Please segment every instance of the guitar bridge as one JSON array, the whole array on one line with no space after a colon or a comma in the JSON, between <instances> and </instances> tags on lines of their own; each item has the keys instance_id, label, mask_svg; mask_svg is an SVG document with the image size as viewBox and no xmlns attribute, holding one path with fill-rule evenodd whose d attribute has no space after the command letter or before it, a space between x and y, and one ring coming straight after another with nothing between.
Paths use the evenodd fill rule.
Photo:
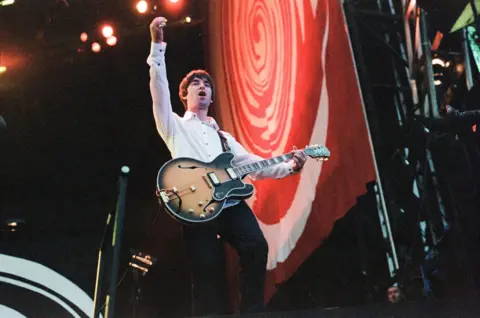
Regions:
<instances>
[{"instance_id":1,"label":"guitar bridge","mask_svg":"<svg viewBox=\"0 0 480 318\"><path fill-rule=\"evenodd\" d=\"M206 176L204 174L202 177L205 182L210 189L214 188L213 187Z\"/></svg>"}]
</instances>

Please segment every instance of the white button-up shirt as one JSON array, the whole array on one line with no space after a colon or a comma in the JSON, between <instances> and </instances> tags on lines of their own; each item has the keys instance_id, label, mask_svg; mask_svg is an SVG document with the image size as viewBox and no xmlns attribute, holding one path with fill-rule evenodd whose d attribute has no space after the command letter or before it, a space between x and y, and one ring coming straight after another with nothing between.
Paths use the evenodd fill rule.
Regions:
<instances>
[{"instance_id":1,"label":"white button-up shirt","mask_svg":"<svg viewBox=\"0 0 480 318\"><path fill-rule=\"evenodd\" d=\"M150 87L153 103L153 112L158 132L170 151L172 158L185 157L207 162L211 161L223 152L221 142L218 133L219 128L215 120L209 116L205 121L201 121L196 114L187 110L182 118L172 111L170 92L165 63L165 57L166 43L152 43L150 54L146 60L150 68ZM226 138L231 152L235 155L233 166L239 166L263 160L260 156L249 153L231 134L221 131ZM284 162L250 174L249 177L254 180L265 178L282 178L293 173L293 162Z\"/></svg>"}]
</instances>

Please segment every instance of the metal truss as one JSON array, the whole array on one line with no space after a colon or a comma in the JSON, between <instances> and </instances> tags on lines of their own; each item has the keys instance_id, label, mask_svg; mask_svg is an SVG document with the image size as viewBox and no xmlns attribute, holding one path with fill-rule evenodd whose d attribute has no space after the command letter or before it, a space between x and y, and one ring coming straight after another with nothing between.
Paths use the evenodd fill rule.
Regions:
<instances>
[{"instance_id":1,"label":"metal truss","mask_svg":"<svg viewBox=\"0 0 480 318\"><path fill-rule=\"evenodd\" d=\"M435 248L450 229L451 204L447 204L448 198L439 181L436 164L431 151L432 136L430 126L423 120L433 120L440 117L440 103L437 98L432 61L432 46L425 12L417 5L415 0L343 0L344 9L364 100L370 130L380 177L379 186L383 190L378 200L387 204L378 206L381 229L388 247L385 252L391 278L395 281L408 279L408 275L424 278L425 263L435 252ZM471 64L468 58L468 45L464 44L464 51L468 85L472 86ZM430 291L428 279L423 279L422 293L427 295ZM405 268L413 268L409 275L405 273ZM402 223L407 229L400 230Z\"/></svg>"}]
</instances>

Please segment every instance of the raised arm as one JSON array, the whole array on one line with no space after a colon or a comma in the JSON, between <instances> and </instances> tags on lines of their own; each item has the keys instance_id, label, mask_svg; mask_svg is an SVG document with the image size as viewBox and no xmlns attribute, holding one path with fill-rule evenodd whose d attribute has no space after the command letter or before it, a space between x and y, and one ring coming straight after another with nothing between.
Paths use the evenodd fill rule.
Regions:
<instances>
[{"instance_id":1,"label":"raised arm","mask_svg":"<svg viewBox=\"0 0 480 318\"><path fill-rule=\"evenodd\" d=\"M165 62L165 52L167 44L163 40L163 28L166 22L166 19L162 17L157 17L152 22L150 26L151 42L151 47L150 54L147 59L147 63L150 67L150 88L153 104L153 112L157 130L162 138L167 142L167 139L174 134L174 115L172 108L168 81Z\"/></svg>"}]
</instances>

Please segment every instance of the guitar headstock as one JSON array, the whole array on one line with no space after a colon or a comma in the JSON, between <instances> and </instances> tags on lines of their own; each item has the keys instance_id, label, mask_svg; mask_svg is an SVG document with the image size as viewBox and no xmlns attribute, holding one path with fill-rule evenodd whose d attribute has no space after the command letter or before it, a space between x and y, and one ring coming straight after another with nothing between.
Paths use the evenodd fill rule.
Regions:
<instances>
[{"instance_id":1,"label":"guitar headstock","mask_svg":"<svg viewBox=\"0 0 480 318\"><path fill-rule=\"evenodd\" d=\"M330 152L328 148L322 145L309 145L305 147L304 151L306 155L310 156L310 157L318 160L327 161L330 157Z\"/></svg>"}]
</instances>

